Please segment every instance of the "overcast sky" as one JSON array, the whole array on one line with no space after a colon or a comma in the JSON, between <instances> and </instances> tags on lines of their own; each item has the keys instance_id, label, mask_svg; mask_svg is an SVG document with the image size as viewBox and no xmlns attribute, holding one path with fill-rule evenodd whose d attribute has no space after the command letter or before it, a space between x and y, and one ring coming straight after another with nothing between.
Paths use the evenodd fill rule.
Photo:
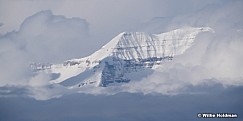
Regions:
<instances>
[{"instance_id":1,"label":"overcast sky","mask_svg":"<svg viewBox=\"0 0 243 121\"><path fill-rule=\"evenodd\" d=\"M77 29L83 29L78 32L91 38L80 39L81 37L74 34L69 43L75 43L86 50L78 53L74 52L64 57L58 59L62 61L68 58L81 57L90 54L112 39L116 35L124 31L145 31L151 33L159 33L178 28L182 26L207 26L214 27L215 29L223 24L232 26L242 28L242 16L240 12L242 9L242 2L239 0L186 0L183 1L173 0L123 0L116 1L112 0L49 0L51 1L43 0L0 0L0 32L3 36L6 32L17 31L21 31L22 23L29 23L25 21L27 17L32 18L33 15L41 11L50 10L54 16L58 15L62 15L68 19L75 18L82 19L86 26L85 28L77 27ZM74 31L69 31L70 25L64 25L64 31L53 31L53 29L48 29L50 33L67 34L72 35ZM34 32L32 29L38 30L40 28L26 27L24 28L29 28L29 31ZM51 38L44 33L42 36L48 36L45 44L49 42ZM83 42L92 47L88 49L83 46ZM71 49L81 50L73 44ZM37 23L37 21L33 20L32 24ZM67 36L66 39L70 39ZM78 40L74 41L74 39Z\"/></svg>"},{"instance_id":2,"label":"overcast sky","mask_svg":"<svg viewBox=\"0 0 243 121\"><path fill-rule=\"evenodd\" d=\"M213 5L221 4L225 3L225 0L219 2L219 0L203 0L205 1L193 0L180 1L172 0L149 0L151 1L143 0L124 0L120 1L106 0L52 0L48 1L36 0L1 0L0 11L0 20L4 25L0 31L3 32L17 30L26 17L28 17L42 10L51 10L55 14L59 15L63 15L67 17L79 17L87 20L90 24L93 27L100 30L101 29L106 31L120 28L120 30L132 24L137 24L141 22L145 22L149 20L154 17L171 17L181 15L194 13L206 7Z\"/></svg>"},{"instance_id":3,"label":"overcast sky","mask_svg":"<svg viewBox=\"0 0 243 121\"><path fill-rule=\"evenodd\" d=\"M163 118L170 120L200 120L196 118L196 114L202 112L217 113L222 111L226 113L239 113L242 118L242 104L243 66L243 51L242 47L243 43L243 0L127 0L0 0L0 120L61 120L79 120L83 119L90 120L106 120L111 119L119 121L122 120L152 120L159 121ZM50 76L44 73L34 74L29 70L29 64L33 62L48 63L61 63L68 59L84 57L94 52L118 34L124 31L142 31L150 33L160 33L186 26L199 27L211 27L215 33L207 33L199 35L191 48L182 55L170 62L157 69L154 73L137 83L132 82L127 85L122 86L123 90L115 90L120 94L114 95L99 95L73 94L60 85L49 85ZM174 96L162 95L166 92L180 92L184 94ZM88 93L97 91L92 88L83 92ZM104 92L115 91L108 88ZM150 91L151 95L142 95ZM39 100L48 100L46 101L37 101L31 98ZM182 116L180 117L174 116L174 114ZM192 92L197 94L191 96ZM57 98L49 100L51 98Z\"/></svg>"},{"instance_id":4,"label":"overcast sky","mask_svg":"<svg viewBox=\"0 0 243 121\"><path fill-rule=\"evenodd\" d=\"M18 30L21 24L27 17L31 16L36 13L43 10L51 10L54 15L63 15L69 18L78 17L84 19L88 22L91 34L102 39L98 41L103 41L107 42L113 37L117 34L123 31L136 30L138 25L139 26L156 18L169 18L174 19L177 17L183 17L180 19L185 19L184 16L189 16L198 19L197 17L194 17L197 14L213 14L210 13L223 7L228 4L232 4L237 5L242 2L232 0L234 1L222 0L187 0L183 1L173 0L149 0L151 1L143 0L122 0L117 1L111 0L52 0L48 1L36 0L1 0L0 11L0 21L2 24L0 32L3 33L14 30ZM192 20L190 24L196 25L200 20ZM187 23L182 23L186 21L184 20L181 24L188 25L191 18L187 18ZM200 22L201 26L207 24ZM201 15L200 17L204 19ZM162 27L166 28L167 26Z\"/></svg>"}]
</instances>

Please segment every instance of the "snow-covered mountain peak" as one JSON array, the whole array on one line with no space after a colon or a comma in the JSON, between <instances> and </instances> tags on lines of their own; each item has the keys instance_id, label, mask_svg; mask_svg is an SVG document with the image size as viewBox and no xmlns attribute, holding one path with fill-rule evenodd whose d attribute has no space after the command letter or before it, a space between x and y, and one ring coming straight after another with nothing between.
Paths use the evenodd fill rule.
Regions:
<instances>
[{"instance_id":1,"label":"snow-covered mountain peak","mask_svg":"<svg viewBox=\"0 0 243 121\"><path fill-rule=\"evenodd\" d=\"M109 56L113 56L127 60L135 59L136 60L146 58L155 57L159 57L167 55L171 55L172 56L181 54L187 49L190 47L195 38L198 33L208 31L212 31L212 29L208 27L195 28L191 27L185 27L181 29L177 29L169 32L158 34L150 34L143 32L123 32L118 35L111 40L111 41L106 44L100 49L89 56L81 59L83 59L93 61L98 61L103 59ZM74 59L72 61L77 61L80 59Z\"/></svg>"},{"instance_id":2,"label":"snow-covered mountain peak","mask_svg":"<svg viewBox=\"0 0 243 121\"><path fill-rule=\"evenodd\" d=\"M85 85L106 86L110 85L115 83L128 82L135 79L138 74L141 78L140 72L143 71L152 72L154 65L160 65L163 61L167 60L171 60L174 56L182 54L189 48L190 48L197 35L201 32L210 31L214 31L208 27L195 28L189 27L184 28L175 30L159 34L150 34L143 32L123 32L118 35L100 49L95 52L89 56L83 58L67 60L62 64L58 64L47 66L44 70L53 75L52 83L60 83L66 86L75 87L81 87Z\"/></svg>"}]
</instances>

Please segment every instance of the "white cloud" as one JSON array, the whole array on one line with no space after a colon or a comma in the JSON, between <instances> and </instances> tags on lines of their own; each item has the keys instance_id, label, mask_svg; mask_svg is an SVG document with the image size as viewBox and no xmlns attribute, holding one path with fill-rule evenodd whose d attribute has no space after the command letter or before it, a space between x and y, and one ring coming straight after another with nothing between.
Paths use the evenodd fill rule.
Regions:
<instances>
[{"instance_id":1,"label":"white cloud","mask_svg":"<svg viewBox=\"0 0 243 121\"><path fill-rule=\"evenodd\" d=\"M49 89L49 75L44 73L35 74L30 68L30 63L34 62L47 63L54 63L61 62L67 59L86 55L90 51L86 51L92 41L88 41L89 39L89 26L86 20L78 18L67 18L61 15L53 15L51 11L41 11L25 19L21 25L20 29L17 31L10 32L1 36L0 39L0 74L0 86L6 86L29 87L30 91L36 91L32 93L38 96L36 98L44 99L48 91L50 96L51 95L60 88L58 85L52 85L53 87ZM56 87L58 87L56 91Z\"/></svg>"},{"instance_id":2,"label":"white cloud","mask_svg":"<svg viewBox=\"0 0 243 121\"><path fill-rule=\"evenodd\" d=\"M22 41L26 43L24 47L29 53L33 57L39 61L46 62L55 62L59 61L59 62L63 61L68 58L72 58L85 55L82 51L86 51L90 42L88 41L89 33L88 23L84 20L79 18L66 18L60 15L54 15L49 11L42 11L32 16L27 18L22 24L18 33L18 41ZM86 43L87 45L82 44Z\"/></svg>"}]
</instances>

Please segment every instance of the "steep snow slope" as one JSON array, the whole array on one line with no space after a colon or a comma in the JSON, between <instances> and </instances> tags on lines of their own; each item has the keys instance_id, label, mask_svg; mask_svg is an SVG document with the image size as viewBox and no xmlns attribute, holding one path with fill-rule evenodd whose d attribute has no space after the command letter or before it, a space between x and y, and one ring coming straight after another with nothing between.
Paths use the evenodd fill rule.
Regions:
<instances>
[{"instance_id":1,"label":"steep snow slope","mask_svg":"<svg viewBox=\"0 0 243 121\"><path fill-rule=\"evenodd\" d=\"M197 28L187 27L188 28L177 29L169 32L158 34L149 34L142 32L125 32L121 33L114 38L100 49L94 53L89 56L79 59L66 60L63 64L52 65L44 70L53 75L52 83L60 83L66 86L75 87L80 87L86 85L105 86L113 84L122 82L128 82L131 80L136 80L136 75L140 75L137 73L143 73L142 71L148 72L148 73L152 71L154 65L158 65L162 62L166 60L171 60L174 56L182 54L192 45L195 38L200 32L213 31L208 27ZM131 77L131 72L133 74Z\"/></svg>"}]
</instances>

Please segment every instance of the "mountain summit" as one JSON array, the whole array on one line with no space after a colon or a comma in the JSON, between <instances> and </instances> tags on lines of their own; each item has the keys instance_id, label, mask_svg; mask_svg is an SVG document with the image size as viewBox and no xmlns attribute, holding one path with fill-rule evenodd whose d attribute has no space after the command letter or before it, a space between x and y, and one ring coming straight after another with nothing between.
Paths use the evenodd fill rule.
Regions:
<instances>
[{"instance_id":1,"label":"mountain summit","mask_svg":"<svg viewBox=\"0 0 243 121\"><path fill-rule=\"evenodd\" d=\"M76 88L86 86L101 86L103 87L125 83L136 80L153 72L155 68L163 63L163 61L168 61L172 60L174 56L182 54L192 45L197 35L201 32L212 31L212 29L208 27L204 27L198 28L187 27L187 28L178 29L171 31L159 34L149 34L142 32L123 32L118 35L100 49L89 56L83 58L77 59L68 60L61 64L54 64L44 65L32 64L32 68L38 71L45 71L51 74L52 79L51 83L59 83L65 86L72 88Z\"/></svg>"}]
</instances>

